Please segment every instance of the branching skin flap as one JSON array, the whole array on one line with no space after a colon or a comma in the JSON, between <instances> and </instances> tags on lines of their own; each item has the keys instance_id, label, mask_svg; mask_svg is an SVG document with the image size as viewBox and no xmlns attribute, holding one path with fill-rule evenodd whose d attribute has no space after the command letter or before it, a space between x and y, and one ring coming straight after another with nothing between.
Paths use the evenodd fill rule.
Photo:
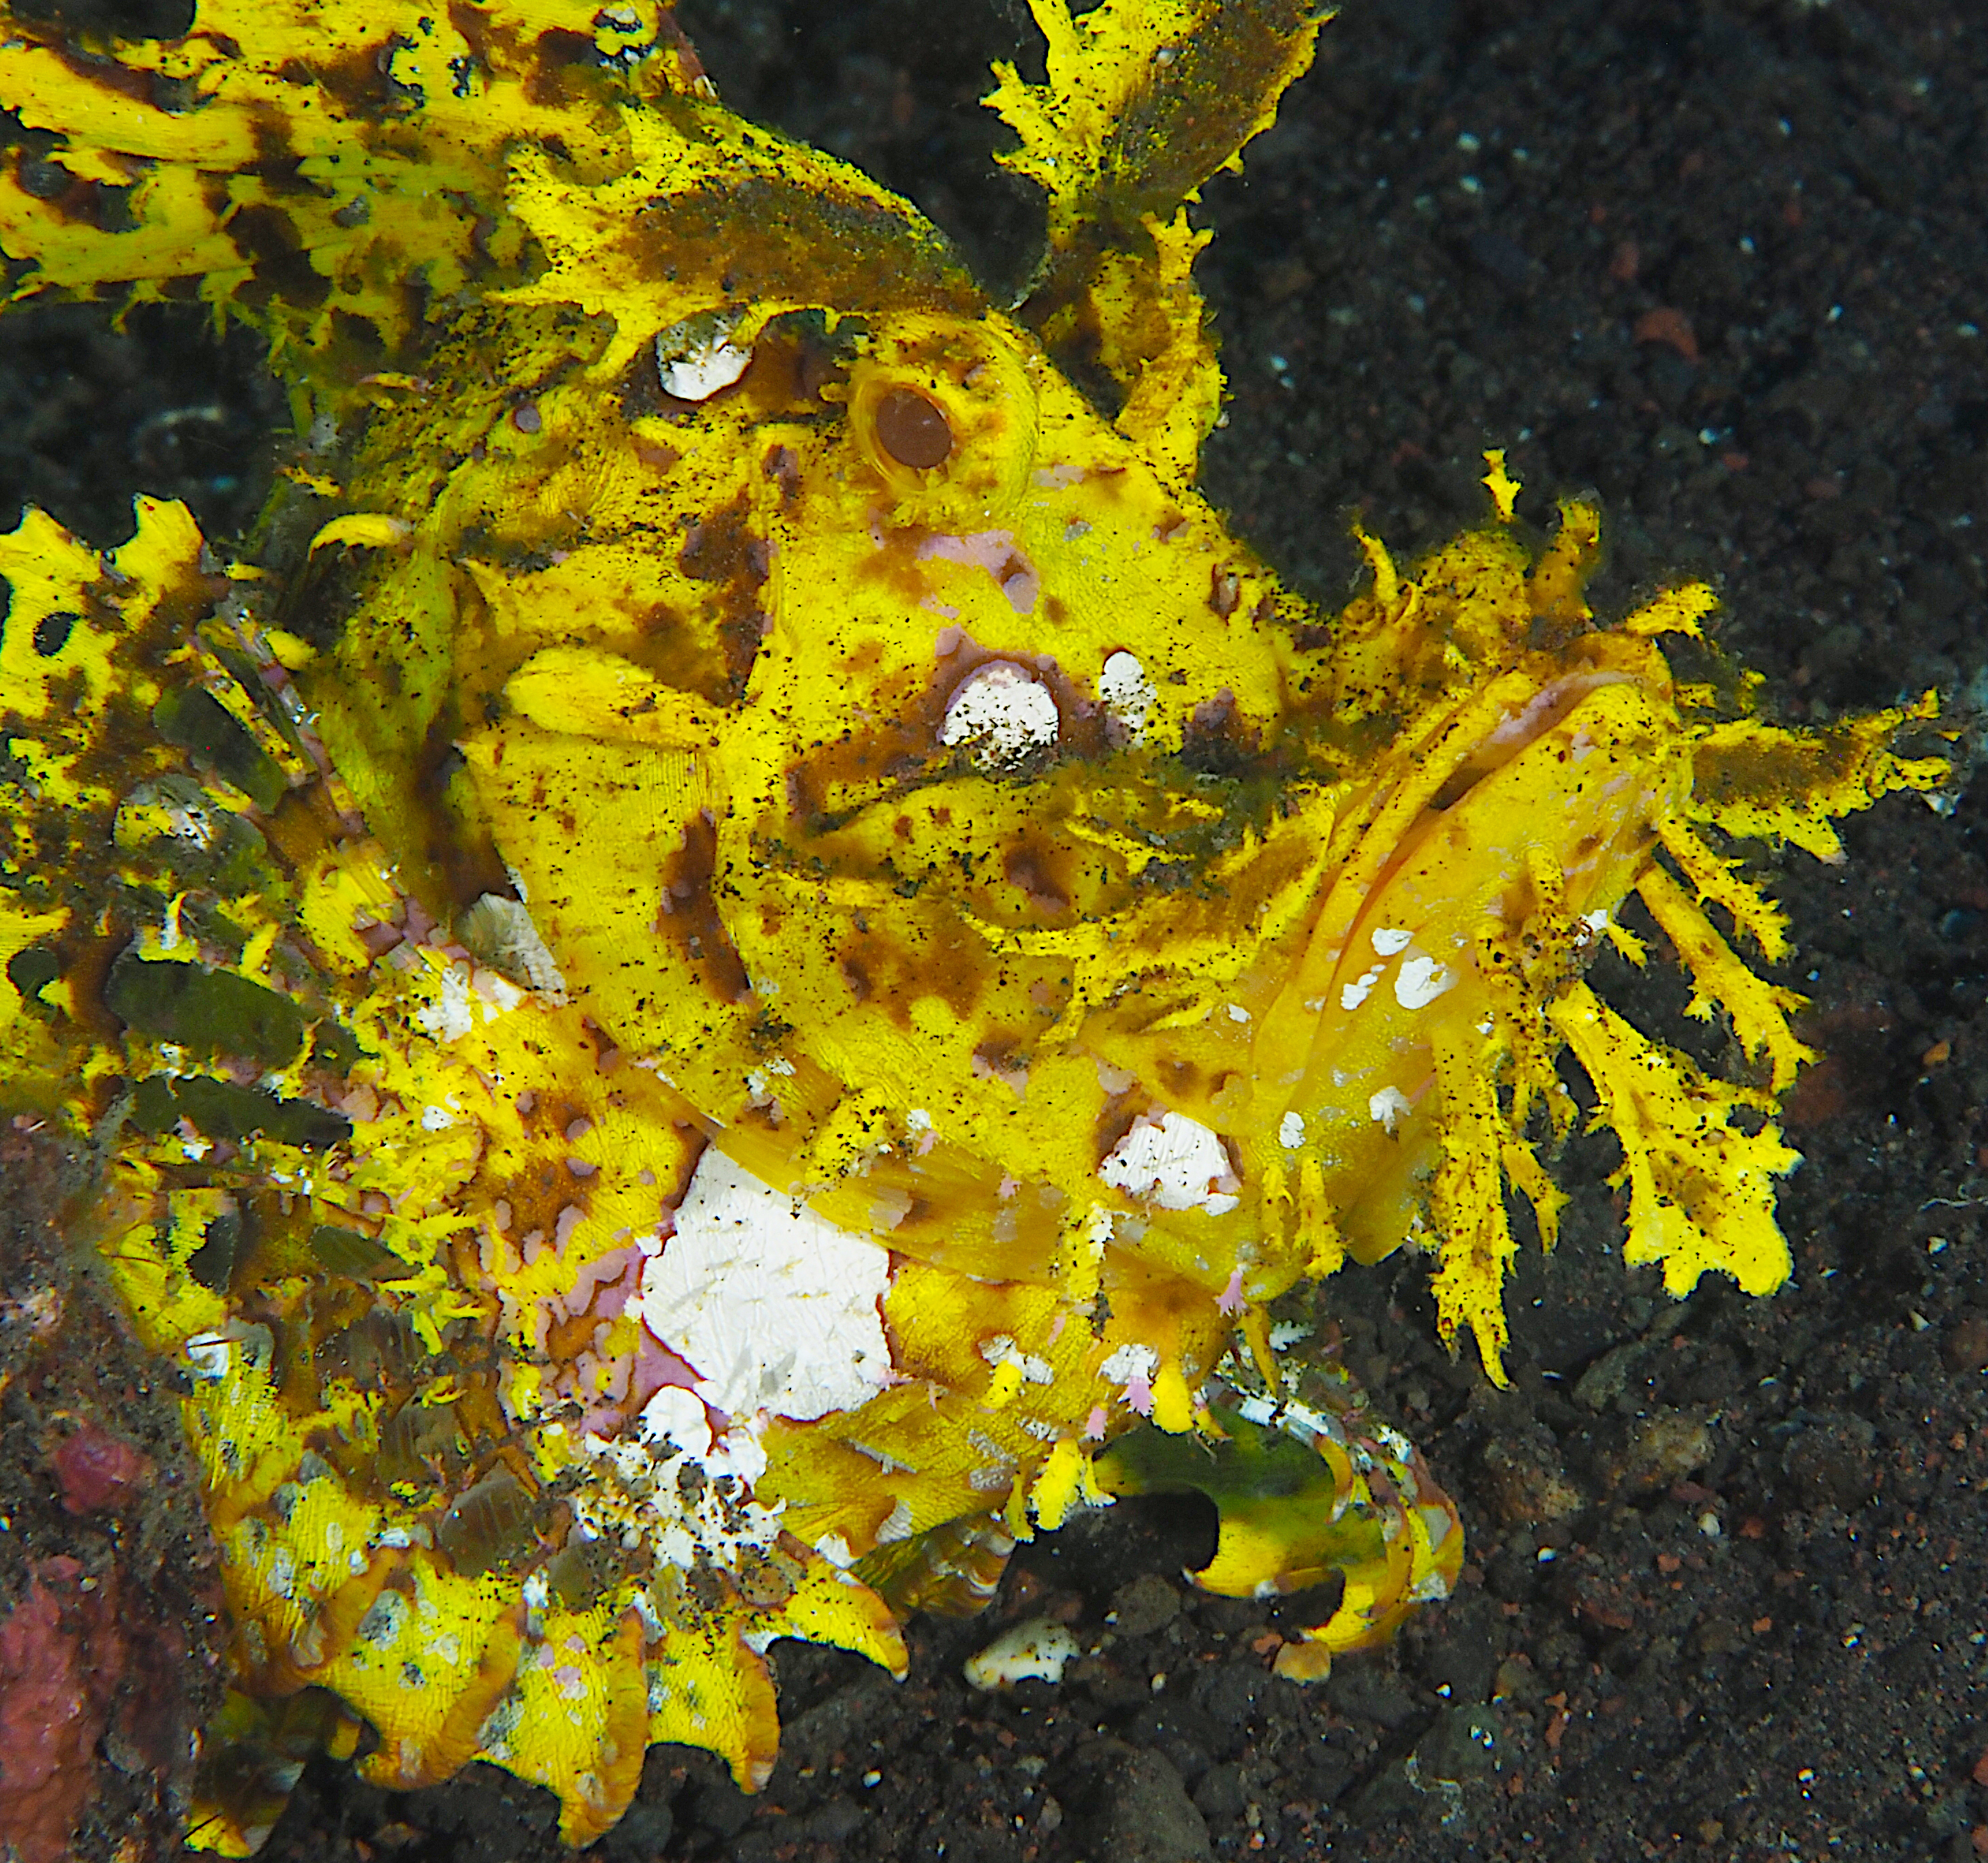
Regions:
<instances>
[{"instance_id":1,"label":"branching skin flap","mask_svg":"<svg viewBox=\"0 0 1988 1863\"><path fill-rule=\"evenodd\" d=\"M1219 393L1183 202L1271 117L1320 24L1289 0L1033 0L1050 47L1046 86L1002 70L993 96L1048 204L1044 265L1019 313L989 303L937 232L864 176L726 111L665 13L580 0L204 0L183 40L87 45L14 15L0 44L0 102L22 127L0 174L0 232L16 291L198 295L265 333L296 400L299 450L241 560L217 555L181 507L140 499L131 541L101 556L34 511L0 545L0 1082L9 1108L60 1117L103 1161L92 1233L144 1340L180 1363L235 1624L237 1682L194 1841L240 1855L265 1834L301 1743L325 1740L389 1786L436 1781L478 1756L552 1788L576 1844L620 1816L653 1740L702 1745L759 1785L778 1741L769 1642L834 1642L902 1672L901 1612L984 1603L1014 1542L1124 1493L1199 1486L1223 1514L1209 1585L1247 1594L1345 1581L1293 1672L1310 1676L1449 1588L1462 1557L1457 1516L1411 1447L1268 1310L1293 1287L1411 1244L1432 1256L1440 1325L1501 1382L1513 1192L1551 1244L1574 1070L1621 1143L1629 1259L1681 1294L1709 1270L1764 1293L1787 1274L1773 1184L1794 1162L1772 1114L1801 1063L1793 996L1737 953L1785 954L1783 921L1725 851L1740 836L1841 858L1830 819L1945 773L1894 752L1897 712L1793 733L1678 685L1658 641L1699 634L1712 597L1684 587L1604 627L1581 597L1598 522L1574 503L1543 546L1521 536L1501 459L1489 456L1487 523L1406 570L1368 537L1368 592L1327 620L1282 589L1193 489ZM1755 1066L1714 1079L1621 1017L1584 979L1633 893Z\"/></svg>"}]
</instances>

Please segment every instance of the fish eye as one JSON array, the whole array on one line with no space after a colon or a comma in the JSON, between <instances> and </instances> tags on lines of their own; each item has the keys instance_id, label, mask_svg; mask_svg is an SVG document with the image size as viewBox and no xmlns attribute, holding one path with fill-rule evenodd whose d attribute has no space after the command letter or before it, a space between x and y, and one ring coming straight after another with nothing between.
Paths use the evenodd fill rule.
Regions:
<instances>
[{"instance_id":1,"label":"fish eye","mask_svg":"<svg viewBox=\"0 0 1988 1863\"><path fill-rule=\"evenodd\" d=\"M951 454L955 438L944 411L929 398L912 389L900 387L891 389L879 399L873 414L874 430L878 445L901 465L918 471L928 470L941 465Z\"/></svg>"},{"instance_id":2,"label":"fish eye","mask_svg":"<svg viewBox=\"0 0 1988 1863\"><path fill-rule=\"evenodd\" d=\"M1022 345L993 320L908 313L866 330L854 355L847 385L824 391L823 399L844 401L854 448L875 478L885 520L963 533L995 523L1025 492L1036 446L1037 414L1036 392Z\"/></svg>"}]
</instances>

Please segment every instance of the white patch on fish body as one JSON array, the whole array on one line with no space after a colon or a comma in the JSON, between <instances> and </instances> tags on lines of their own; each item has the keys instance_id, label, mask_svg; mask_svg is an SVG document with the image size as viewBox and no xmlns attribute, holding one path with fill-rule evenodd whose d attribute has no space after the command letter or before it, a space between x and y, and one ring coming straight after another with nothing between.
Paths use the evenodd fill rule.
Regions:
<instances>
[{"instance_id":1,"label":"white patch on fish body","mask_svg":"<svg viewBox=\"0 0 1988 1863\"><path fill-rule=\"evenodd\" d=\"M1013 661L996 660L986 662L960 684L949 699L940 733L941 742L947 747L964 746L977 762L995 766L1013 763L1031 752L1055 743L1060 729L1060 717L1053 696L1040 679Z\"/></svg>"},{"instance_id":2,"label":"white patch on fish body","mask_svg":"<svg viewBox=\"0 0 1988 1863\"><path fill-rule=\"evenodd\" d=\"M712 334L677 355L665 358L661 349L668 336L658 338L658 377L663 391L677 400L694 403L704 402L739 380L752 362L751 351L735 347L729 342L727 332Z\"/></svg>"},{"instance_id":3,"label":"white patch on fish body","mask_svg":"<svg viewBox=\"0 0 1988 1863\"><path fill-rule=\"evenodd\" d=\"M1456 972L1425 954L1418 954L1405 958L1395 981L1394 991L1398 1003L1404 1009L1416 1010L1427 1006L1454 987L1458 980Z\"/></svg>"},{"instance_id":4,"label":"white patch on fish body","mask_svg":"<svg viewBox=\"0 0 1988 1863\"><path fill-rule=\"evenodd\" d=\"M644 1263L640 1312L650 1330L702 1374L697 1392L715 1408L738 1417L766 1411L802 1421L860 1406L888 1381L891 1364L879 1308L890 1280L889 1252L870 1236L842 1229L756 1178L713 1145L700 1158L662 1252Z\"/></svg>"},{"instance_id":5,"label":"white patch on fish body","mask_svg":"<svg viewBox=\"0 0 1988 1863\"><path fill-rule=\"evenodd\" d=\"M1234 1168L1221 1138L1209 1128L1178 1112L1168 1111L1156 1121L1145 1115L1138 1118L1098 1167L1098 1176L1104 1182L1165 1209L1182 1210L1198 1207L1217 1216L1236 1207Z\"/></svg>"},{"instance_id":6,"label":"white patch on fish body","mask_svg":"<svg viewBox=\"0 0 1988 1863\"><path fill-rule=\"evenodd\" d=\"M1342 1010L1350 1013L1357 1009L1365 1001L1383 972L1384 965L1375 965L1341 988L1340 1002Z\"/></svg>"},{"instance_id":7,"label":"white patch on fish body","mask_svg":"<svg viewBox=\"0 0 1988 1863\"><path fill-rule=\"evenodd\" d=\"M1370 1097L1368 1104L1371 1119L1375 1123L1381 1124L1390 1137L1396 1132L1400 1120L1412 1110L1412 1102L1399 1088L1390 1085L1375 1092Z\"/></svg>"},{"instance_id":8,"label":"white patch on fish body","mask_svg":"<svg viewBox=\"0 0 1988 1863\"><path fill-rule=\"evenodd\" d=\"M1107 655L1098 679L1098 699L1108 713L1124 727L1131 742L1141 741L1146 723L1158 699L1157 688L1148 677L1141 662L1133 654L1121 649Z\"/></svg>"}]
</instances>

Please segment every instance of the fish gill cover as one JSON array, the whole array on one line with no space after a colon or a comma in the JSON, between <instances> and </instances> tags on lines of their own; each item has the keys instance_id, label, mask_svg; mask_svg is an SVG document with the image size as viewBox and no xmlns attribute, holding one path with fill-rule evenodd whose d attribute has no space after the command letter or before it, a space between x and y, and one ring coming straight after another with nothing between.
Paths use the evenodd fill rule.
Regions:
<instances>
[{"instance_id":1,"label":"fish gill cover","mask_svg":"<svg viewBox=\"0 0 1988 1863\"><path fill-rule=\"evenodd\" d=\"M1365 535L1366 592L1330 617L1283 590L1194 489L1222 383L1193 277L1195 190L1270 120L1323 22L1293 0L1035 0L1047 81L1000 69L992 96L1047 206L1043 260L1018 307L990 303L936 230L863 174L728 112L665 10L551 0L203 0L181 39L100 42L12 13L0 57L12 133L0 203L14 292L200 297L265 333L296 415L295 455L239 558L216 554L182 506L140 499L131 541L101 556L33 510L0 546L0 1081L13 1108L59 1116L102 1160L91 1232L142 1337L179 1361L235 1626L235 1696L214 1737L194 1841L252 1852L312 1740L405 1787L485 1759L555 1790L574 1843L613 1824L658 1740L705 1746L759 1784L779 1737L766 1647L782 1636L842 1645L901 1672L904 1611L979 1607L1016 1542L1124 1493L1199 1487L1222 1511L1209 1587L1242 1594L1341 1584L1291 1672L1314 1675L1449 1588L1462 1558L1456 1510L1331 1359L1293 1350L1270 1310L1293 1287L1409 1245L1429 1254L1439 1325L1500 1382L1515 1192L1548 1247L1561 1197L1549 1169L1582 1075L1621 1147L1629 1261L1682 1293L1709 1270L1764 1294L1787 1275L1773 1183L1795 1163L1773 1115L1803 1062L1792 996L1739 954L1783 955L1784 921L1727 850L1754 838L1841 858L1831 818L1944 777L1942 760L1895 755L1899 712L1793 732L1752 715L1743 678L1679 682L1658 641L1699 640L1712 596L1685 585L1604 625L1582 598L1600 526L1576 501L1546 539L1523 535L1500 455L1486 456L1487 522L1408 570ZM1630 1024L1584 980L1634 894L1754 1066L1723 1080Z\"/></svg>"}]
</instances>

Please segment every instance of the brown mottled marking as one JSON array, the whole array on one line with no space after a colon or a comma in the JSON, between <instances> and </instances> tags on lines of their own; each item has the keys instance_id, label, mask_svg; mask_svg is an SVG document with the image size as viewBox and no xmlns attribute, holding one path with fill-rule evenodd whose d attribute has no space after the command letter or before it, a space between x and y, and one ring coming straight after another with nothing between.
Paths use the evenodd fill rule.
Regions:
<instances>
[{"instance_id":1,"label":"brown mottled marking","mask_svg":"<svg viewBox=\"0 0 1988 1863\"><path fill-rule=\"evenodd\" d=\"M566 73L575 68L598 67L597 46L590 35L564 29L553 28L540 32L536 42L534 60L523 84L526 95L529 102L544 107L555 107L566 101Z\"/></svg>"},{"instance_id":2,"label":"brown mottled marking","mask_svg":"<svg viewBox=\"0 0 1988 1863\"><path fill-rule=\"evenodd\" d=\"M677 941L703 972L708 986L724 1001L742 1002L751 995L749 982L743 965L720 917L711 887L717 857L715 819L709 810L702 810L685 827L683 846L663 874L665 908L656 927L658 935Z\"/></svg>"},{"instance_id":3,"label":"brown mottled marking","mask_svg":"<svg viewBox=\"0 0 1988 1863\"><path fill-rule=\"evenodd\" d=\"M244 302L256 303L277 298L301 308L315 308L329 293L331 281L315 269L289 216L272 205L243 206L227 221L225 229L239 254L252 268L254 278L239 293Z\"/></svg>"},{"instance_id":4,"label":"brown mottled marking","mask_svg":"<svg viewBox=\"0 0 1988 1863\"><path fill-rule=\"evenodd\" d=\"M390 1484L416 1483L425 1486L434 1483L439 1466L459 1461L464 1447L451 1405L431 1405L411 1397L380 1428L377 1467L381 1479Z\"/></svg>"},{"instance_id":5,"label":"brown mottled marking","mask_svg":"<svg viewBox=\"0 0 1988 1863\"><path fill-rule=\"evenodd\" d=\"M595 1820L597 1829L604 1830L614 1822L632 1800L641 1778L650 1730L647 1677L643 1659L645 1629L641 1615L631 1608L622 1614L611 1648L604 1653L607 1698L600 1770L601 1804ZM575 1831L574 1841L586 1841L583 1833Z\"/></svg>"},{"instance_id":6,"label":"brown mottled marking","mask_svg":"<svg viewBox=\"0 0 1988 1863\"><path fill-rule=\"evenodd\" d=\"M766 542L750 529L749 495L743 488L731 503L688 529L678 558L679 566L692 579L719 585L720 610L717 625L734 698L743 694L767 624L757 595L768 574L769 559Z\"/></svg>"},{"instance_id":7,"label":"brown mottled marking","mask_svg":"<svg viewBox=\"0 0 1988 1863\"><path fill-rule=\"evenodd\" d=\"M1055 864L1067 860L1067 850L1032 840L1009 850L1004 857L1003 870L1006 879L1024 893L1033 910L1047 917L1060 917L1070 911L1072 897L1066 875L1057 872Z\"/></svg>"},{"instance_id":8,"label":"brown mottled marking","mask_svg":"<svg viewBox=\"0 0 1988 1863\"><path fill-rule=\"evenodd\" d=\"M981 302L975 286L938 231L844 187L832 178L791 181L755 177L739 185L689 189L636 213L622 238L620 256L637 275L668 279L687 296L703 289L732 302L778 298L855 308L917 308L978 316Z\"/></svg>"}]
</instances>

